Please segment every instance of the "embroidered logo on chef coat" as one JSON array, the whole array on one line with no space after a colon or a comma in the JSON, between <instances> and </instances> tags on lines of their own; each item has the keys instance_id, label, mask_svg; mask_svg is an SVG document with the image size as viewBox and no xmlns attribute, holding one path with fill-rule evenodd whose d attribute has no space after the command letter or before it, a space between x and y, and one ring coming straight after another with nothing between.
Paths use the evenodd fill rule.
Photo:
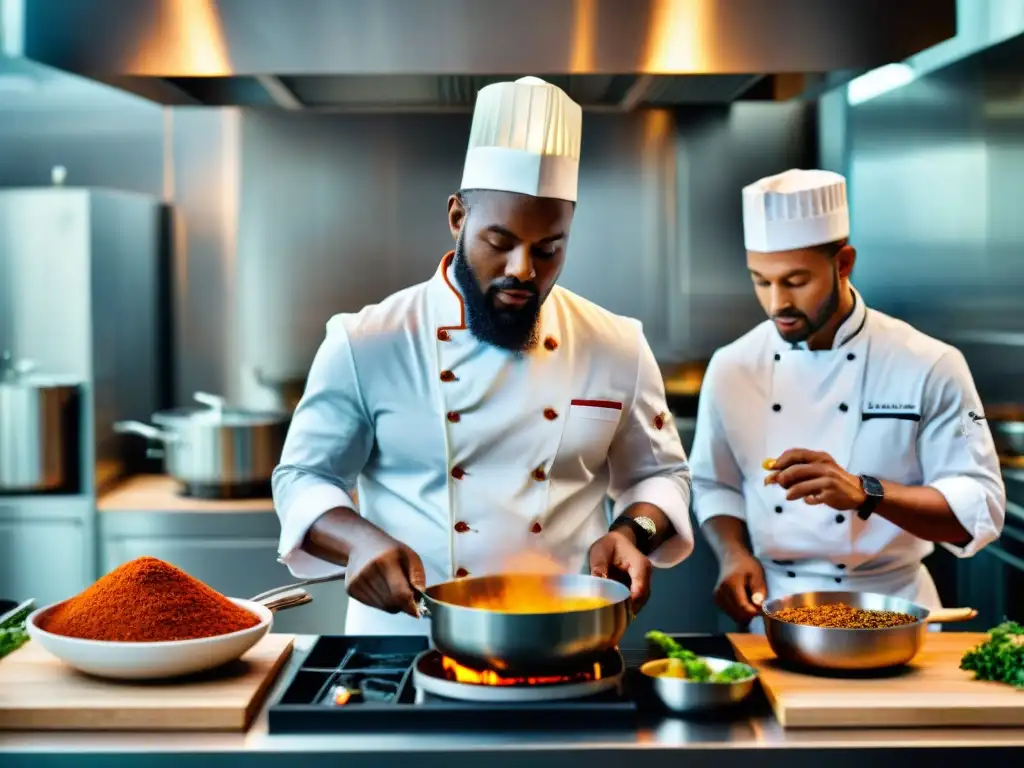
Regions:
<instances>
[{"instance_id":1,"label":"embroidered logo on chef coat","mask_svg":"<svg viewBox=\"0 0 1024 768\"><path fill-rule=\"evenodd\" d=\"M965 439L971 439L973 432L982 427L981 422L986 421L983 413L979 410L970 409L962 411L960 419L961 433Z\"/></svg>"}]
</instances>

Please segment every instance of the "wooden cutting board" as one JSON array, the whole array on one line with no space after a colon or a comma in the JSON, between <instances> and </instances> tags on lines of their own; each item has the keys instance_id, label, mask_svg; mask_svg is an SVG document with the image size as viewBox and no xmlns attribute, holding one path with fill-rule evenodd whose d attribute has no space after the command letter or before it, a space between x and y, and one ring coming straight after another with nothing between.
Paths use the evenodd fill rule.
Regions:
<instances>
[{"instance_id":1,"label":"wooden cutting board","mask_svg":"<svg viewBox=\"0 0 1024 768\"><path fill-rule=\"evenodd\" d=\"M268 634L236 663L188 679L165 682L120 682L95 678L76 672L32 641L0 661L0 730L138 730L245 731L261 707L277 674L290 654L294 639L292 635Z\"/></svg>"},{"instance_id":2,"label":"wooden cutting board","mask_svg":"<svg viewBox=\"0 0 1024 768\"><path fill-rule=\"evenodd\" d=\"M1015 726L1024 728L1024 692L1003 684L975 681L972 674L959 669L960 660L965 652L987 638L984 633L928 633L923 649L907 668L883 677L859 678L826 677L787 670L779 665L765 638L757 635L728 635L739 658L758 669L762 686L781 725L788 728Z\"/></svg>"}]
</instances>

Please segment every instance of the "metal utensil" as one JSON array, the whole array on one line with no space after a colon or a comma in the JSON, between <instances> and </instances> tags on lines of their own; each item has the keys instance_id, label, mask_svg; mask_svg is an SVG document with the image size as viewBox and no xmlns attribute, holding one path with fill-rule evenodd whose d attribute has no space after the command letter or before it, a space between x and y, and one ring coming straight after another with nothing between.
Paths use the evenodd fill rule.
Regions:
<instances>
[{"instance_id":1,"label":"metal utensil","mask_svg":"<svg viewBox=\"0 0 1024 768\"><path fill-rule=\"evenodd\" d=\"M430 635L434 646L444 654L467 666L530 674L563 669L568 665L582 663L616 647L630 621L630 589L617 581L585 575L517 574L458 579L434 585L425 589L420 597L420 612L431 619ZM543 594L572 598L599 598L607 602L599 607L553 613L512 613L474 607L485 596L500 594L510 579L518 581L517 588L522 588L523 579L535 582L532 588Z\"/></svg>"},{"instance_id":2,"label":"metal utensil","mask_svg":"<svg viewBox=\"0 0 1024 768\"><path fill-rule=\"evenodd\" d=\"M915 657L924 641L930 623L950 623L968 621L978 614L971 608L944 609L933 611L905 599L874 593L858 592L823 591L800 593L766 601L762 608L766 637L772 650L781 661L808 667L841 671L862 671L883 669L907 664ZM911 624L885 628L853 629L814 627L794 624L775 619L773 614L786 609L838 604L869 610L898 612L916 617L918 621Z\"/></svg>"},{"instance_id":3,"label":"metal utensil","mask_svg":"<svg viewBox=\"0 0 1024 768\"><path fill-rule=\"evenodd\" d=\"M668 709L679 713L702 711L733 705L745 699L752 691L758 674L754 668L744 664L740 665L749 670L749 675L741 679L725 682L700 682L684 678L667 676L663 674L665 667L671 663L671 659L656 659L645 663L640 668L642 675L649 680L656 695ZM702 657L714 673L720 672L735 663L729 660L715 657Z\"/></svg>"},{"instance_id":4,"label":"metal utensil","mask_svg":"<svg viewBox=\"0 0 1024 768\"><path fill-rule=\"evenodd\" d=\"M271 595L264 597L259 596L251 598L251 602L258 603L275 613L292 608L311 603L313 599L311 595L302 588L287 588L283 590L273 590Z\"/></svg>"}]
</instances>

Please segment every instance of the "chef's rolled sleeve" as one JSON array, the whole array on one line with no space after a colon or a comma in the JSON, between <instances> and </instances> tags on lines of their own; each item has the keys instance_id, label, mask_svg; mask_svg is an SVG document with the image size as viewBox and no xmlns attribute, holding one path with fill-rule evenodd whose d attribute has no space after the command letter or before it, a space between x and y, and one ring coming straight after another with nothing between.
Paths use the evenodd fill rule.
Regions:
<instances>
[{"instance_id":1,"label":"chef's rolled sleeve","mask_svg":"<svg viewBox=\"0 0 1024 768\"><path fill-rule=\"evenodd\" d=\"M742 491L743 477L730 445L720 418L721 408L720 395L724 390L720 382L722 360L717 353L712 358L703 378L690 463L694 498L694 515L700 525L717 516L727 516L746 521L744 497Z\"/></svg>"},{"instance_id":2,"label":"chef's rolled sleeve","mask_svg":"<svg viewBox=\"0 0 1024 768\"><path fill-rule=\"evenodd\" d=\"M965 558L975 554L1001 535L1005 518L1006 494L995 446L970 370L962 354L952 348L935 364L925 384L922 406L922 425L918 440L918 451L925 484L939 491L960 523L973 538L963 547L943 542L944 547L958 557Z\"/></svg>"},{"instance_id":3,"label":"chef's rolled sleeve","mask_svg":"<svg viewBox=\"0 0 1024 768\"><path fill-rule=\"evenodd\" d=\"M343 316L339 316L328 322L327 335L312 364L303 396L294 412L280 462L273 472L273 497L282 528L279 544L280 559L297 578L315 578L343 572L345 568L312 556L300 549L309 529L327 511L340 507L357 508L350 494L369 456L373 442L372 424L363 401Z\"/></svg>"},{"instance_id":4,"label":"chef's rolled sleeve","mask_svg":"<svg viewBox=\"0 0 1024 768\"><path fill-rule=\"evenodd\" d=\"M692 553L694 543L692 527L689 515L690 477L684 449L667 407L663 379L659 368L638 322L639 352L637 378L633 400L609 450L610 481L609 494L615 501L614 512L616 517L634 504L644 502L658 507L672 523L675 533L663 542L650 556L653 565L668 568L681 562Z\"/></svg>"}]
</instances>

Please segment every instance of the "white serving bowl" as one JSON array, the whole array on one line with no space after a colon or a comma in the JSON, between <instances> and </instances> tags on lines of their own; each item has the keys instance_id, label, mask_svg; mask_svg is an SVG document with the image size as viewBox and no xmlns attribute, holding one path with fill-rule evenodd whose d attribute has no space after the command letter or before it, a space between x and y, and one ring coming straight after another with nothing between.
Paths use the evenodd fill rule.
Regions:
<instances>
[{"instance_id":1,"label":"white serving bowl","mask_svg":"<svg viewBox=\"0 0 1024 768\"><path fill-rule=\"evenodd\" d=\"M177 641L146 642L98 641L63 636L45 631L37 625L38 618L57 604L38 609L28 616L26 626L29 636L54 656L75 669L100 677L129 680L147 680L169 678L206 671L238 659L270 631L273 621L273 613L263 605L247 600L230 598L234 603L259 617L261 622L253 627L224 635Z\"/></svg>"}]
</instances>

